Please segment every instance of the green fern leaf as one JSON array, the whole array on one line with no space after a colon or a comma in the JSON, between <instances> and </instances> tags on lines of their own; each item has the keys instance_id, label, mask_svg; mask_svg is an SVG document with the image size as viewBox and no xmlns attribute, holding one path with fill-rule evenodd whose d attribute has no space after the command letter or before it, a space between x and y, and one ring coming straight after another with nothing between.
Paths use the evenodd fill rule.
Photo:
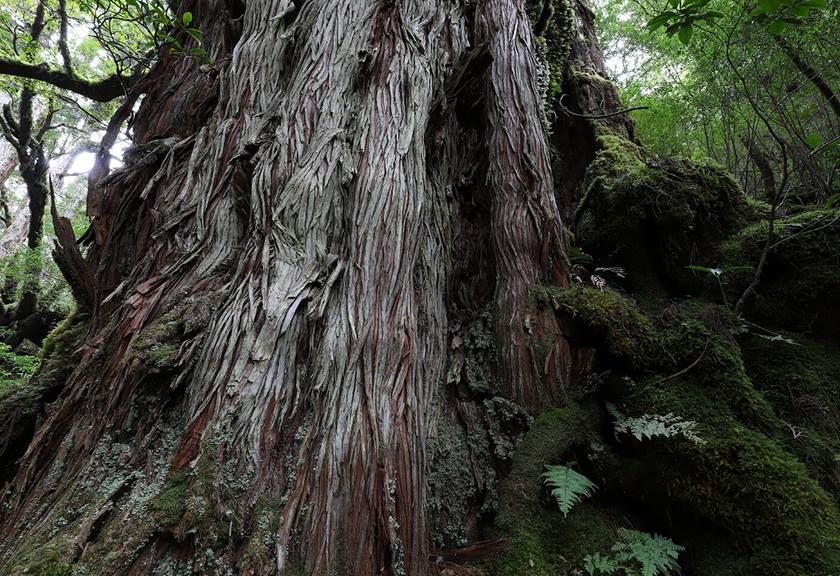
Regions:
<instances>
[{"instance_id":1,"label":"green fern leaf","mask_svg":"<svg viewBox=\"0 0 840 576\"><path fill-rule=\"evenodd\" d=\"M619 535L622 541L615 544L612 548L615 560L620 563L627 565L638 565L641 569L641 576L656 576L668 574L679 569L677 560L684 547L678 545L668 538L657 534L652 535L644 532L619 528Z\"/></svg>"},{"instance_id":2,"label":"green fern leaf","mask_svg":"<svg viewBox=\"0 0 840 576\"><path fill-rule=\"evenodd\" d=\"M617 562L613 559L609 557L605 557L596 552L594 555L587 555L584 559L584 568L589 576L595 576L599 574L607 574L607 575L616 573L620 568Z\"/></svg>"},{"instance_id":3,"label":"green fern leaf","mask_svg":"<svg viewBox=\"0 0 840 576\"><path fill-rule=\"evenodd\" d=\"M558 465L546 465L546 471L543 475L545 484L551 488L551 492L564 516L567 516L572 507L584 497L590 497L596 487L588 478L566 466Z\"/></svg>"}]
</instances>

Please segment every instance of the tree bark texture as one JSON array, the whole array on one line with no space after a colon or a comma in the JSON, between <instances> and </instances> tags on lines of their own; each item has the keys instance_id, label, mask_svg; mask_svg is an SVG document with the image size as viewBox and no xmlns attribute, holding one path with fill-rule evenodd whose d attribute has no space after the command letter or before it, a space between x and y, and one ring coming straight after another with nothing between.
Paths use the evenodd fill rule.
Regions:
<instances>
[{"instance_id":1,"label":"tree bark texture","mask_svg":"<svg viewBox=\"0 0 840 576\"><path fill-rule=\"evenodd\" d=\"M123 168L90 186L88 201L93 240L85 265L96 272L90 311L75 320L86 336L72 348L78 360L63 369L66 382L59 398L50 405L5 493L0 519L0 565L15 574L32 546L55 551L63 560L96 566L96 574L157 574L164 565L190 566L197 573L278 574L430 574L433 510L428 498L430 446L446 427L467 427L504 405L517 423L562 399L564 386L588 370L592 351L573 347L564 320L533 311L532 292L541 283L568 284L564 239L540 88L538 47L521 0L248 1L205 0L186 6L201 26L213 66L167 55L158 66L135 122L136 142ZM472 459L470 482L492 493L493 465ZM493 393L455 392L476 369L487 373ZM457 522L475 525L475 511L463 511Z\"/></svg>"}]
</instances>

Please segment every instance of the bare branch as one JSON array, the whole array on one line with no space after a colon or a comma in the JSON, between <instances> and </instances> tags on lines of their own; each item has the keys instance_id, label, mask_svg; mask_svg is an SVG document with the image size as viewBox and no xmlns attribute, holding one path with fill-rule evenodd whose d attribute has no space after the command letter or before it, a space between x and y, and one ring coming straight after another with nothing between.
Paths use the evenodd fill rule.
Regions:
<instances>
[{"instance_id":1,"label":"bare branch","mask_svg":"<svg viewBox=\"0 0 840 576\"><path fill-rule=\"evenodd\" d=\"M62 71L52 70L43 65L32 65L17 61L0 58L0 74L8 75L40 81L72 92L98 102L107 102L126 95L126 87L131 87L137 83L139 76L127 77L116 75L94 82L88 81Z\"/></svg>"},{"instance_id":2,"label":"bare branch","mask_svg":"<svg viewBox=\"0 0 840 576\"><path fill-rule=\"evenodd\" d=\"M58 46L61 54L65 70L68 74L73 75L72 62L68 46L67 38L68 22L66 7L66 0L58 0L58 9L60 21Z\"/></svg>"}]
</instances>

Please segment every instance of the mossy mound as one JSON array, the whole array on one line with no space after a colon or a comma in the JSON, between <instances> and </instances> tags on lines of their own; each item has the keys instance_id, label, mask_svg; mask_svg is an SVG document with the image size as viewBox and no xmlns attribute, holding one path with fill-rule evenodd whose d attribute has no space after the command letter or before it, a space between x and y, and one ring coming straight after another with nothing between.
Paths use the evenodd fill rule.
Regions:
<instances>
[{"instance_id":1,"label":"mossy mound","mask_svg":"<svg viewBox=\"0 0 840 576\"><path fill-rule=\"evenodd\" d=\"M627 398L631 413L674 413L699 424L703 444L693 443L683 439L652 440L638 456L646 473L626 496L645 492L639 484L647 484L648 499L661 503L663 511L668 510L674 520L674 534L690 547L694 538L692 524L701 520L716 533L727 534L733 543L738 557L750 559L751 570L736 572L744 574L835 575L840 569L840 519L835 502L808 473L804 465L771 435L744 424L728 401L711 388L708 380L695 378L659 385L654 382L643 384ZM623 474L621 465L612 474ZM695 545L695 554L705 556Z\"/></svg>"},{"instance_id":2,"label":"mossy mound","mask_svg":"<svg viewBox=\"0 0 840 576\"><path fill-rule=\"evenodd\" d=\"M558 313L570 316L581 329L581 333L576 335L579 344L596 345L610 356L611 362L631 368L638 369L652 364L662 351L658 336L651 321L626 299L613 290L600 290L577 284L566 290L548 286L541 286L535 292L535 298L538 304L551 306Z\"/></svg>"},{"instance_id":3,"label":"mossy mound","mask_svg":"<svg viewBox=\"0 0 840 576\"><path fill-rule=\"evenodd\" d=\"M599 412L577 406L550 410L536 418L530 432L519 446L514 458L511 472L500 486L501 499L496 524L498 531L509 538L510 551L488 564L489 573L498 576L544 576L563 574L581 564L586 554L607 550L615 540L614 532L610 527L612 514L608 507L586 504L579 506L565 518L550 498L543 484L542 475L546 464L565 463L574 458L574 450L584 450L598 438L597 428L600 417Z\"/></svg>"},{"instance_id":4,"label":"mossy mound","mask_svg":"<svg viewBox=\"0 0 840 576\"><path fill-rule=\"evenodd\" d=\"M772 246L756 292L747 302L744 310L750 317L773 326L798 332L820 334L840 342L840 307L829 305L836 297L837 288L840 284L840 211L814 210L779 219L776 223ZM733 297L743 292L750 281L766 242L768 228L765 220L746 227L722 244L722 267L732 271L726 274L727 288Z\"/></svg>"},{"instance_id":5,"label":"mossy mound","mask_svg":"<svg viewBox=\"0 0 840 576\"><path fill-rule=\"evenodd\" d=\"M679 561L686 573L708 576L754 576L766 574L789 576L827 576L840 573L840 513L827 485L804 460L804 452L791 444L782 400L773 396L785 376L783 355L770 365L755 366L753 359L769 351L744 349L755 337L745 337L741 319L723 307L692 299L674 304L647 316L619 293L579 287L543 290L536 300L578 320L591 341L586 343L604 351L615 372L603 386L577 403L541 414L515 454L511 474L500 486L500 503L496 526L498 534L510 538L511 551L490 564L492 574L571 574L580 569L585 555L606 552L615 540L617 526L664 534L686 548ZM540 478L546 464L570 464L598 485L594 498L574 507L566 519L549 496ZM831 390L834 366L816 348L792 368L804 372L802 390ZM634 435L617 427L615 419L655 420L666 416L691 426L691 435L660 425L650 437ZM813 427L826 437L836 437L836 421ZM617 405L612 414L607 411L607 403ZM626 341L617 338L625 334L636 335Z\"/></svg>"},{"instance_id":6,"label":"mossy mound","mask_svg":"<svg viewBox=\"0 0 840 576\"><path fill-rule=\"evenodd\" d=\"M587 172L588 188L576 211L575 218L577 238L584 249L608 262L619 262L639 274L652 273L679 295L691 281L691 277L684 266L700 262L705 263L715 251L717 243L737 230L754 217L756 208L749 203L730 175L714 164L682 159L662 159L650 157L634 143L601 127L597 133L597 153Z\"/></svg>"},{"instance_id":7,"label":"mossy mound","mask_svg":"<svg viewBox=\"0 0 840 576\"><path fill-rule=\"evenodd\" d=\"M741 338L741 348L748 373L755 386L772 404L785 425L784 441L807 466L814 477L840 501L840 463L837 458L840 448L840 349L836 346L815 341L801 335L788 334L775 336L759 335L747 335Z\"/></svg>"}]
</instances>

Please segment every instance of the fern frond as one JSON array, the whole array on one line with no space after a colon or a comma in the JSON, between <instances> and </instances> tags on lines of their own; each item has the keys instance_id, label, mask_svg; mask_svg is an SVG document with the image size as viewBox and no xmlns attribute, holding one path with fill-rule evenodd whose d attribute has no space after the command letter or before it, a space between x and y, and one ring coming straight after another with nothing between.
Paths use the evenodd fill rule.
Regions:
<instances>
[{"instance_id":1,"label":"fern frond","mask_svg":"<svg viewBox=\"0 0 840 576\"><path fill-rule=\"evenodd\" d=\"M690 420L686 420L679 416L669 413L664 415L658 414L644 414L638 417L630 417L623 414L613 405L608 403L606 407L614 419L614 429L617 434L630 434L638 440L650 439L656 437L663 437L668 438L681 436L696 444L705 444L705 440L696 433L697 422Z\"/></svg>"},{"instance_id":2,"label":"fern frond","mask_svg":"<svg viewBox=\"0 0 840 576\"><path fill-rule=\"evenodd\" d=\"M623 540L613 545L614 558L617 562L629 565L638 564L641 569L641 576L658 576L667 574L675 570L679 570L678 558L684 547L677 545L669 538L656 534L651 535L647 533L623 528L619 528L619 537Z\"/></svg>"},{"instance_id":3,"label":"fern frond","mask_svg":"<svg viewBox=\"0 0 840 576\"><path fill-rule=\"evenodd\" d=\"M590 497L596 486L588 478L566 466L558 465L546 465L546 470L543 476L546 485L552 488L551 492L564 516L567 516L572 507L580 501L582 497Z\"/></svg>"},{"instance_id":4,"label":"fern frond","mask_svg":"<svg viewBox=\"0 0 840 576\"><path fill-rule=\"evenodd\" d=\"M605 557L596 552L594 555L587 555L584 559L584 568L589 576L596 576L599 574L615 574L620 568L620 567L617 561L610 557Z\"/></svg>"}]
</instances>

